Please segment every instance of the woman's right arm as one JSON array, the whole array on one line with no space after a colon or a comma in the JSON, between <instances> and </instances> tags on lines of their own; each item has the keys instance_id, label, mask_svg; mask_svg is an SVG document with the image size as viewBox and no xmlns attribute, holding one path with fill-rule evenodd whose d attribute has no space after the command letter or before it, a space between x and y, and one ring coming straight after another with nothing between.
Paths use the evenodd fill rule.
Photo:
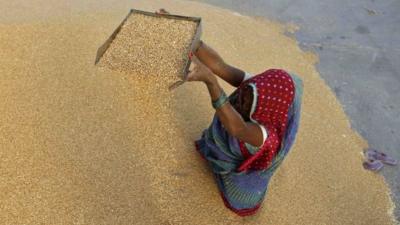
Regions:
<instances>
[{"instance_id":1,"label":"woman's right arm","mask_svg":"<svg viewBox=\"0 0 400 225\"><path fill-rule=\"evenodd\" d=\"M241 70L229 65L230 64L225 63L218 53L213 49L204 43L205 42L200 41L197 50L193 52L201 62L205 65L215 74L233 86L238 87L242 82L245 76L245 72Z\"/></svg>"},{"instance_id":2,"label":"woman's right arm","mask_svg":"<svg viewBox=\"0 0 400 225\"><path fill-rule=\"evenodd\" d=\"M224 92L222 88L218 83L217 79L209 68L202 63L195 57L192 58L195 66L188 75L188 81L200 81L204 82L207 86L211 99L213 106L216 110L216 114L227 131L231 135L251 145L256 146L261 146L264 141L262 128L258 124L250 122L246 122L230 103Z\"/></svg>"}]
</instances>

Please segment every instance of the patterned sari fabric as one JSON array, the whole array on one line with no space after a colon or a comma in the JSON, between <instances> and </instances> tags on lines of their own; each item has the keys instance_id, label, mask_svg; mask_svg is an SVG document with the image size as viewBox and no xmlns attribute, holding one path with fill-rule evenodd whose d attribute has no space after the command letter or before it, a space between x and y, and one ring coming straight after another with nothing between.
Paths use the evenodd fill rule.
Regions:
<instances>
[{"instance_id":1,"label":"patterned sari fabric","mask_svg":"<svg viewBox=\"0 0 400 225\"><path fill-rule=\"evenodd\" d=\"M266 194L269 181L276 169L281 163L289 151L293 144L298 128L300 118L301 100L303 89L302 81L295 75L289 74L282 70L272 69L243 82L238 89L242 89L246 85L253 87L253 105L250 116L251 121L263 125L267 130L268 136L263 145L259 147L254 147L247 144L228 134L222 125L219 119L215 116L210 127L204 131L200 140L196 141L196 148L200 154L208 163L211 167L213 172L222 197L226 206L240 216L245 216L254 214L259 208ZM236 91L229 98L235 98L240 92Z\"/></svg>"}]
</instances>

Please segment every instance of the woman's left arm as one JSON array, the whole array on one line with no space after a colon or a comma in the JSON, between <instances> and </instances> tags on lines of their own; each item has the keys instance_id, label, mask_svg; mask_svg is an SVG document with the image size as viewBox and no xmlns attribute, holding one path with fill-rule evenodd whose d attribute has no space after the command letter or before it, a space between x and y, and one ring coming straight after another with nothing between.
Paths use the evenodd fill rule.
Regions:
<instances>
[{"instance_id":1,"label":"woman's left arm","mask_svg":"<svg viewBox=\"0 0 400 225\"><path fill-rule=\"evenodd\" d=\"M219 102L219 104L216 108L216 113L221 122L229 134L245 142L254 146L261 146L263 143L263 134L260 126L254 123L249 123L245 122L241 116L232 106L226 98L225 101ZM192 59L195 64L196 64L193 70L189 73L188 78L189 81L203 81L206 85L208 89L212 102L216 102L220 100L225 96L222 95L225 95L215 76L211 71L211 70L204 65L194 56Z\"/></svg>"}]
</instances>

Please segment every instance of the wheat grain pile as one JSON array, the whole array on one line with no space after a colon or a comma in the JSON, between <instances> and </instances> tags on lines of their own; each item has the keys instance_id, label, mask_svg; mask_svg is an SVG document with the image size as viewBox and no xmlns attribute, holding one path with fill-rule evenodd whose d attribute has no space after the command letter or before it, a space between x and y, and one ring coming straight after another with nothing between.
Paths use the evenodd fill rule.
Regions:
<instances>
[{"instance_id":1,"label":"wheat grain pile","mask_svg":"<svg viewBox=\"0 0 400 225\"><path fill-rule=\"evenodd\" d=\"M312 53L301 51L295 40L284 35L286 30L284 25L243 16L221 9L188 1L170 0L139 0L133 5L129 0L111 1L100 0L76 1L66 0L0 1L0 224L64 224L223 225L262 224L268 225L319 224L393 225L393 206L388 189L382 177L362 168L362 149L368 145L351 129L348 119L333 93L320 77L315 67L317 59ZM189 82L172 92L167 91L165 82L159 82L158 76L141 77L134 73L124 73L93 65L98 48L121 21L131 7L152 11L164 7L172 13L202 17L204 22L203 40L217 50L227 62L252 73L261 72L268 68L284 68L301 76L305 85L301 124L295 145L270 182L268 194L259 213L252 217L240 218L225 208L210 170L195 151L193 142L210 123L214 113L204 84ZM220 82L227 93L233 91L226 83Z\"/></svg>"},{"instance_id":2,"label":"wheat grain pile","mask_svg":"<svg viewBox=\"0 0 400 225\"><path fill-rule=\"evenodd\" d=\"M183 77L185 64L188 59L188 52L196 30L197 24L191 21L173 19L169 18L148 16L143 14L133 13L128 18L106 52L101 59L100 63L114 70L141 76L162 76L164 83L168 77L169 83Z\"/></svg>"}]
</instances>

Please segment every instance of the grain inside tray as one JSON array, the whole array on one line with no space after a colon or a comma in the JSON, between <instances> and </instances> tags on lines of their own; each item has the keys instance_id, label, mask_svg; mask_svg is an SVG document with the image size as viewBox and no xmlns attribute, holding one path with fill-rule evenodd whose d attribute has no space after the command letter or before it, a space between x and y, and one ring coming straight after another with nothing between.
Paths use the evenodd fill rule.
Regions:
<instances>
[{"instance_id":1,"label":"grain inside tray","mask_svg":"<svg viewBox=\"0 0 400 225\"><path fill-rule=\"evenodd\" d=\"M192 21L181 20L150 16L133 13L127 20L101 59L100 64L104 65L113 70L138 75L145 75L162 76L164 81L173 81L182 78L185 65L188 57L187 55L196 30L197 24Z\"/></svg>"}]
</instances>

